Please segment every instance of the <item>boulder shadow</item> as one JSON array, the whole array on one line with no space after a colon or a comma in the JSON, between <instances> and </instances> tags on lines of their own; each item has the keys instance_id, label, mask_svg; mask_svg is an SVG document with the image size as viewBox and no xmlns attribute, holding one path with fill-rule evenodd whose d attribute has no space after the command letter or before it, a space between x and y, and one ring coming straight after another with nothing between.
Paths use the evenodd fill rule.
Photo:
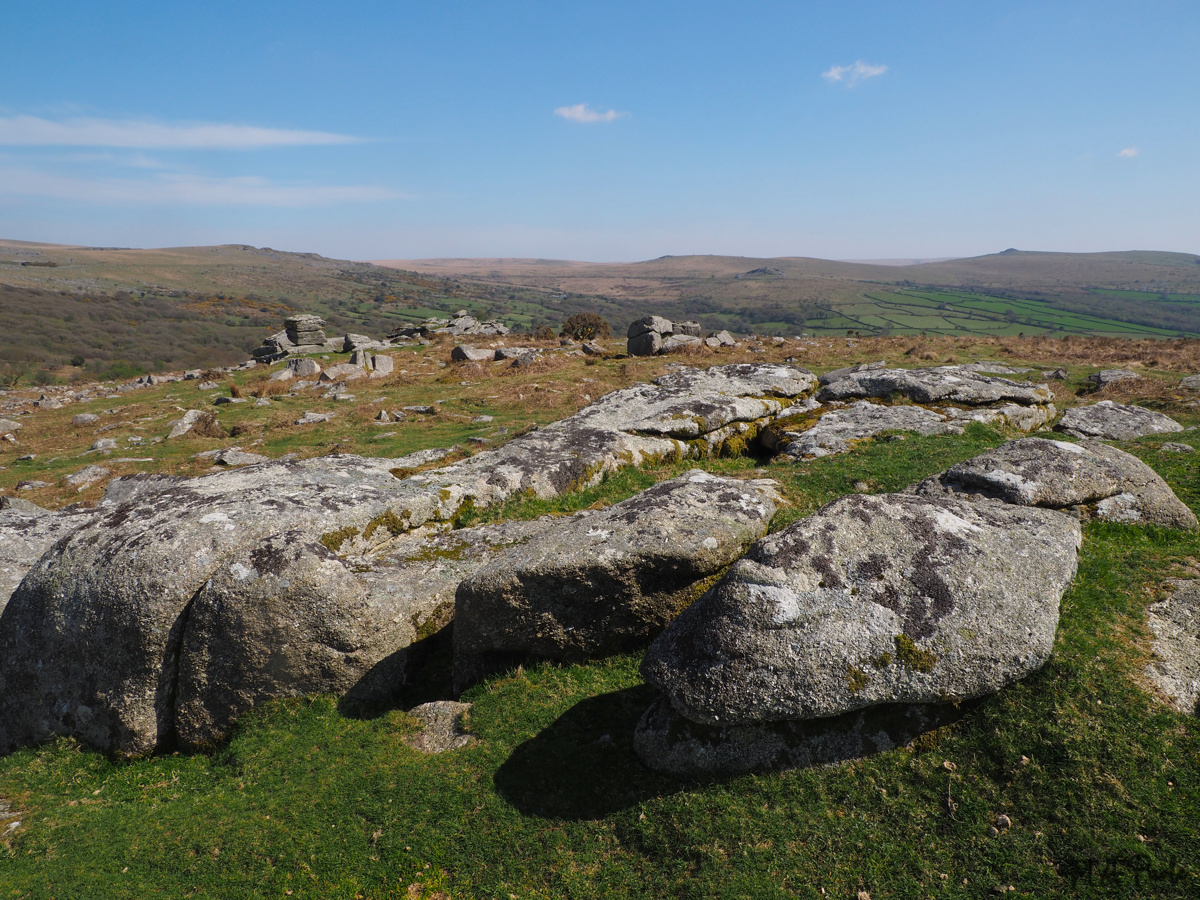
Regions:
<instances>
[{"instance_id":1,"label":"boulder shadow","mask_svg":"<svg viewBox=\"0 0 1200 900\"><path fill-rule=\"evenodd\" d=\"M454 699L453 682L453 622L433 634L420 639L380 660L352 687L339 699L338 710L344 717L356 719L375 719L395 709L406 710L430 701Z\"/></svg>"},{"instance_id":2,"label":"boulder shadow","mask_svg":"<svg viewBox=\"0 0 1200 900\"><path fill-rule=\"evenodd\" d=\"M655 696L653 688L643 685L585 699L568 710L539 734L517 746L496 772L493 781L498 792L524 815L573 820L594 820L634 806L648 799L675 793L689 783L673 777L653 772L644 767L634 752L633 739L637 723Z\"/></svg>"}]
</instances>

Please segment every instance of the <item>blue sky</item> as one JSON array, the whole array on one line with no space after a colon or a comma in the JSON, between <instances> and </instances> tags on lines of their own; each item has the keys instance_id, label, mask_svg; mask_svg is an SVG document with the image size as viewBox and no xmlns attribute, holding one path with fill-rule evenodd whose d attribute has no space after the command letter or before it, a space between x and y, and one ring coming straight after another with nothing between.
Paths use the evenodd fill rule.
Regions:
<instances>
[{"instance_id":1,"label":"blue sky","mask_svg":"<svg viewBox=\"0 0 1200 900\"><path fill-rule=\"evenodd\" d=\"M876 258L976 255L1012 247L1043 250L1200 249L1200 4L1193 2L771 2L383 3L91 3L8 0L0 44L0 237L93 245L151 246L244 243L358 259L510 255L621 261L690 253Z\"/></svg>"}]
</instances>

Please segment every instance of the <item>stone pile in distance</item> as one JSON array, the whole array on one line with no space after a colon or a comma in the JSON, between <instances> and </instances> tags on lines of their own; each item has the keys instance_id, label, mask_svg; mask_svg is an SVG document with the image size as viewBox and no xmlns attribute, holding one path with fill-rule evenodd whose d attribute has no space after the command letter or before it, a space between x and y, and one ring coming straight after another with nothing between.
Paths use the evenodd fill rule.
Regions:
<instances>
[{"instance_id":1,"label":"stone pile in distance","mask_svg":"<svg viewBox=\"0 0 1200 900\"><path fill-rule=\"evenodd\" d=\"M627 331L627 353L631 356L650 356L655 354L677 352L688 347L702 345L714 349L724 346L735 346L736 342L727 330L711 334L702 340L700 323L694 321L674 322L660 316L649 315L632 322Z\"/></svg>"}]
</instances>

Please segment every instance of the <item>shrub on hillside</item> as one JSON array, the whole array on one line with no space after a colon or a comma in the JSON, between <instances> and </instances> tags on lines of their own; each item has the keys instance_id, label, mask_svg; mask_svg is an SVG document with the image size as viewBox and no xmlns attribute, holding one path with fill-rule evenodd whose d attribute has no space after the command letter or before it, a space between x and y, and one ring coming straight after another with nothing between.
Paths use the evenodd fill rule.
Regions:
<instances>
[{"instance_id":1,"label":"shrub on hillside","mask_svg":"<svg viewBox=\"0 0 1200 900\"><path fill-rule=\"evenodd\" d=\"M561 336L580 341L584 341L599 338L607 338L611 336L611 329L608 322L602 317L594 313L576 313L566 319L563 325Z\"/></svg>"}]
</instances>

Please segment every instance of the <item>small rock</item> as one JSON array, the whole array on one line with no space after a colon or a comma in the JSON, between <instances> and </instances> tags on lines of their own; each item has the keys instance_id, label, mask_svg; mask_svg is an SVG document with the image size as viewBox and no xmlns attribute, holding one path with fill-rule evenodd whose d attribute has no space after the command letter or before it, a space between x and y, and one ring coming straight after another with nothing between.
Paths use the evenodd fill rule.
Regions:
<instances>
[{"instance_id":1,"label":"small rock","mask_svg":"<svg viewBox=\"0 0 1200 900\"><path fill-rule=\"evenodd\" d=\"M99 415L91 413L80 413L73 416L72 421L72 425L79 426L92 424L99 420Z\"/></svg>"},{"instance_id":2,"label":"small rock","mask_svg":"<svg viewBox=\"0 0 1200 900\"><path fill-rule=\"evenodd\" d=\"M475 362L493 361L496 357L496 351L488 349L479 349L469 345L456 345L451 352L451 360L458 362L462 362L466 361Z\"/></svg>"},{"instance_id":3,"label":"small rock","mask_svg":"<svg viewBox=\"0 0 1200 900\"><path fill-rule=\"evenodd\" d=\"M65 482L81 491L97 481L103 480L112 474L111 470L102 466L90 465L64 478Z\"/></svg>"},{"instance_id":4,"label":"small rock","mask_svg":"<svg viewBox=\"0 0 1200 900\"><path fill-rule=\"evenodd\" d=\"M92 451L107 451L117 449L118 443L115 439L107 438L101 438L92 443L89 449Z\"/></svg>"},{"instance_id":5,"label":"small rock","mask_svg":"<svg viewBox=\"0 0 1200 900\"><path fill-rule=\"evenodd\" d=\"M300 418L294 421L296 425L307 425L323 423L329 421L334 417L332 413L320 413L309 411Z\"/></svg>"},{"instance_id":6,"label":"small rock","mask_svg":"<svg viewBox=\"0 0 1200 900\"><path fill-rule=\"evenodd\" d=\"M252 453L244 452L237 448L228 448L217 453L214 457L214 463L231 467L245 465L250 465L269 461L268 457Z\"/></svg>"},{"instance_id":7,"label":"small rock","mask_svg":"<svg viewBox=\"0 0 1200 900\"><path fill-rule=\"evenodd\" d=\"M1009 816L1000 813L996 818L995 827L1002 829L1008 829L1012 827L1012 822Z\"/></svg>"},{"instance_id":8,"label":"small rock","mask_svg":"<svg viewBox=\"0 0 1200 900\"><path fill-rule=\"evenodd\" d=\"M207 381L199 383L198 387L199 390L205 391L217 389L220 387L220 383L215 381Z\"/></svg>"},{"instance_id":9,"label":"small rock","mask_svg":"<svg viewBox=\"0 0 1200 900\"><path fill-rule=\"evenodd\" d=\"M1099 388L1102 388L1115 383L1123 381L1140 379L1142 376L1135 372L1125 369L1108 369L1089 375L1087 380Z\"/></svg>"},{"instance_id":10,"label":"small rock","mask_svg":"<svg viewBox=\"0 0 1200 900\"><path fill-rule=\"evenodd\" d=\"M424 727L420 732L402 737L405 744L419 752L429 754L440 753L461 748L474 743L475 739L462 729L462 718L471 709L471 704L444 700L426 703L409 710L409 715L422 720Z\"/></svg>"},{"instance_id":11,"label":"small rock","mask_svg":"<svg viewBox=\"0 0 1200 900\"><path fill-rule=\"evenodd\" d=\"M384 423L391 423L392 418L386 410L381 410L375 415L375 420Z\"/></svg>"},{"instance_id":12,"label":"small rock","mask_svg":"<svg viewBox=\"0 0 1200 900\"><path fill-rule=\"evenodd\" d=\"M247 398L221 396L214 399L213 403L216 405L243 404L248 402Z\"/></svg>"},{"instance_id":13,"label":"small rock","mask_svg":"<svg viewBox=\"0 0 1200 900\"><path fill-rule=\"evenodd\" d=\"M17 490L21 491L38 489L50 486L50 483L37 480L19 481L16 486Z\"/></svg>"},{"instance_id":14,"label":"small rock","mask_svg":"<svg viewBox=\"0 0 1200 900\"><path fill-rule=\"evenodd\" d=\"M1179 453L1189 453L1194 452L1194 446L1180 442L1164 442L1158 446L1161 451Z\"/></svg>"}]
</instances>

